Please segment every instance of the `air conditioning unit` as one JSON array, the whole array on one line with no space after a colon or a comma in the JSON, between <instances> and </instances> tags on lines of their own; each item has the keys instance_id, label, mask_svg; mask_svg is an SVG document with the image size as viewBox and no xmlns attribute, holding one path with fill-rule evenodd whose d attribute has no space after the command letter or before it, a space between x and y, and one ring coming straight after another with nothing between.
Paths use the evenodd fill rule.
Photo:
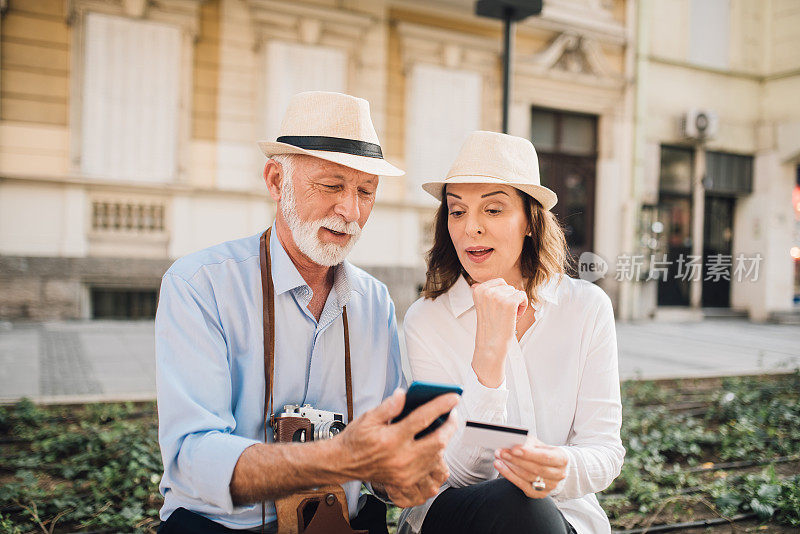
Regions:
<instances>
[{"instance_id":1,"label":"air conditioning unit","mask_svg":"<svg viewBox=\"0 0 800 534\"><path fill-rule=\"evenodd\" d=\"M714 138L718 131L718 116L714 111L693 108L688 111L681 117L680 126L681 135L685 138L699 140L708 140Z\"/></svg>"}]
</instances>

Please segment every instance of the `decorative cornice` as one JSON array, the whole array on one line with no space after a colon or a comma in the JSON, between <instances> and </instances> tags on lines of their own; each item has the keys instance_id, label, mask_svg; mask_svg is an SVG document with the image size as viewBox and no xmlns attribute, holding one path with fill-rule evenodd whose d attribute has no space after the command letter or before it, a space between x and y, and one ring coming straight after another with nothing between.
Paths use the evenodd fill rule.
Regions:
<instances>
[{"instance_id":1,"label":"decorative cornice","mask_svg":"<svg viewBox=\"0 0 800 534\"><path fill-rule=\"evenodd\" d=\"M337 24L344 24L364 28L375 22L371 16L341 9L333 9L315 5L310 5L299 2L288 2L273 0L246 0L254 17L258 21L268 22L277 14L289 15L296 17L305 17L319 19Z\"/></svg>"},{"instance_id":2,"label":"decorative cornice","mask_svg":"<svg viewBox=\"0 0 800 534\"><path fill-rule=\"evenodd\" d=\"M498 54L502 53L502 43L493 38L464 33L452 30L447 30L419 24L407 22L398 22L396 25L399 35L404 38L415 38L422 39L427 41L445 43L454 43L467 48L471 48L490 53Z\"/></svg>"},{"instance_id":3,"label":"decorative cornice","mask_svg":"<svg viewBox=\"0 0 800 534\"><path fill-rule=\"evenodd\" d=\"M624 25L614 19L611 10L603 6L603 3L597 0L590 0L582 5L576 2L544 2L542 12L539 17L532 17L520 24L524 27L528 25L539 26L543 25L560 32L565 32L571 30L601 42L608 42L621 45L626 43L626 29Z\"/></svg>"},{"instance_id":4,"label":"decorative cornice","mask_svg":"<svg viewBox=\"0 0 800 534\"><path fill-rule=\"evenodd\" d=\"M603 7L604 2L596 0L588 0L588 5L576 5L576 3L545 1L541 15L530 17L517 24L517 35L540 35L544 32L564 33L570 30L603 44L625 46L629 44L628 30L624 24L614 19L610 9ZM498 31L497 38L501 38L502 25L500 21L474 15L474 1L457 0L451 1L439 0L434 2L430 0L404 0L392 3L392 7L403 10L410 10L445 20L451 20L476 26L487 32Z\"/></svg>"},{"instance_id":5,"label":"decorative cornice","mask_svg":"<svg viewBox=\"0 0 800 534\"><path fill-rule=\"evenodd\" d=\"M71 25L88 12L93 12L159 22L177 25L194 37L199 34L199 14L200 6L208 0L176 0L154 3L149 0L66 0L66 22Z\"/></svg>"},{"instance_id":6,"label":"decorative cornice","mask_svg":"<svg viewBox=\"0 0 800 534\"><path fill-rule=\"evenodd\" d=\"M449 68L463 68L473 70L494 72L497 59L502 53L502 44L496 39L448 30L407 22L397 22L396 28L401 40L403 51L403 67L406 71L415 64L421 62L429 62L439 64ZM476 56L485 58L480 62L473 61Z\"/></svg>"},{"instance_id":7,"label":"decorative cornice","mask_svg":"<svg viewBox=\"0 0 800 534\"><path fill-rule=\"evenodd\" d=\"M321 6L305 4L301 2L288 2L272 0L246 0L256 28L256 48L260 48L263 42L273 37L282 38L292 37L305 44L321 44L327 39L349 42L355 48L361 41L369 28L378 23L377 19L369 15L343 9L334 9Z\"/></svg>"},{"instance_id":8,"label":"decorative cornice","mask_svg":"<svg viewBox=\"0 0 800 534\"><path fill-rule=\"evenodd\" d=\"M568 31L561 34L553 40L546 50L536 54L518 57L514 65L521 74L552 77L558 79L568 79L581 83L592 85L617 86L624 87L624 77L613 73L601 51L598 43L591 39L572 31Z\"/></svg>"}]
</instances>

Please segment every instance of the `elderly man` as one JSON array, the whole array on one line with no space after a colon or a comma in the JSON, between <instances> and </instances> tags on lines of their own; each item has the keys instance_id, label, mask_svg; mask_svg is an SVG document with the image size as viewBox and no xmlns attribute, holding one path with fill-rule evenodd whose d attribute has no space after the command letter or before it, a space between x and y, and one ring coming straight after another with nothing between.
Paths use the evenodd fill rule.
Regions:
<instances>
[{"instance_id":1,"label":"elderly man","mask_svg":"<svg viewBox=\"0 0 800 534\"><path fill-rule=\"evenodd\" d=\"M377 494L401 506L420 504L435 494L448 475L442 452L456 425L451 421L418 441L413 436L458 403L456 395L440 396L393 425L404 404L403 380L393 304L384 285L345 260L373 209L379 176L404 174L384 160L365 100L335 93L312 92L296 95L289 104L277 142L258 143L268 159L264 168L265 183L278 208L274 225L263 234L227 242L179 259L163 277L156 323L156 341L159 429L164 471L160 488L165 499L160 532L224 532L298 529L278 523L275 502L312 487L343 485L352 526L385 533L385 513L368 519L366 510L379 503L358 495L362 480ZM337 435L336 423L316 439L297 429L275 442L287 429L283 406L308 404L315 410L341 414L348 425Z\"/></svg>"}]
</instances>

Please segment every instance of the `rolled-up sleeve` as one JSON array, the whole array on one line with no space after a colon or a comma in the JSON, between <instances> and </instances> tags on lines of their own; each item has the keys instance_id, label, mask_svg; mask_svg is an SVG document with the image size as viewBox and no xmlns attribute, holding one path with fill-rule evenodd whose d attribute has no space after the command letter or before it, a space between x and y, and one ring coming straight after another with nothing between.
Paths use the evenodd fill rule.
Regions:
<instances>
[{"instance_id":1,"label":"rolled-up sleeve","mask_svg":"<svg viewBox=\"0 0 800 534\"><path fill-rule=\"evenodd\" d=\"M390 297L386 288L381 284L383 291L382 299L388 303L388 314L387 323L389 338L389 342L387 348L387 365L386 382L382 400L389 396L398 388L407 388L407 382L402 367L402 358L400 348L398 330L394 304ZM386 494L376 492L372 483L368 481L364 481L363 483L371 494L386 504L393 505L392 501Z\"/></svg>"},{"instance_id":2,"label":"rolled-up sleeve","mask_svg":"<svg viewBox=\"0 0 800 534\"><path fill-rule=\"evenodd\" d=\"M236 424L232 411L232 390L228 348L213 295L201 295L190 282L169 272L163 277L155 326L159 428L159 441L165 470L161 485L162 495L171 490L204 502L224 513L231 513L253 507L234 507L229 488L233 470L242 452L257 441L232 434Z\"/></svg>"},{"instance_id":3,"label":"rolled-up sleeve","mask_svg":"<svg viewBox=\"0 0 800 534\"><path fill-rule=\"evenodd\" d=\"M620 472L625 453L620 437L622 410L620 399L620 392L616 335L612 305L607 296L603 295L594 324L586 359L582 370L574 421L568 445L560 447L566 452L569 459L566 477L552 495L556 501L579 498L585 495L601 491L610 485Z\"/></svg>"},{"instance_id":4,"label":"rolled-up sleeve","mask_svg":"<svg viewBox=\"0 0 800 534\"><path fill-rule=\"evenodd\" d=\"M497 388L489 388L480 383L471 365L461 373L455 368L446 369L441 355L432 352L430 343L425 343L424 338L432 339L432 335L426 336L420 331L420 327L415 320L407 318L405 325L405 338L413 379L427 381L449 383L459 383L464 389L461 402L456 410L459 428L445 450L445 459L451 474L447 482L450 487L463 487L497 477L497 472L493 466L494 458L493 451L482 447L464 444L463 436L466 419L505 425L507 419L507 408L508 392L505 381ZM462 374L465 379L459 380L458 374Z\"/></svg>"}]
</instances>

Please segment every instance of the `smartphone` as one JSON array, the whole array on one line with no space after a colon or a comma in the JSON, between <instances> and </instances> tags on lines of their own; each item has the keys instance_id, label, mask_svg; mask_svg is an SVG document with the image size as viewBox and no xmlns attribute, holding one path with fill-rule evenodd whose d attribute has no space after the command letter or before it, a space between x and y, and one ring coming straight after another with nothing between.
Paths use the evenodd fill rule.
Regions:
<instances>
[{"instance_id":1,"label":"smartphone","mask_svg":"<svg viewBox=\"0 0 800 534\"><path fill-rule=\"evenodd\" d=\"M451 393L455 393L459 395L463 394L463 389L457 385L415 381L409 387L406 393L405 403L402 412L392 420L392 423L398 422L407 416L417 408L427 403L437 397L444 394ZM415 435L415 439L419 439L431 433L445 423L449 415L449 412L440 416L429 426Z\"/></svg>"}]
</instances>

